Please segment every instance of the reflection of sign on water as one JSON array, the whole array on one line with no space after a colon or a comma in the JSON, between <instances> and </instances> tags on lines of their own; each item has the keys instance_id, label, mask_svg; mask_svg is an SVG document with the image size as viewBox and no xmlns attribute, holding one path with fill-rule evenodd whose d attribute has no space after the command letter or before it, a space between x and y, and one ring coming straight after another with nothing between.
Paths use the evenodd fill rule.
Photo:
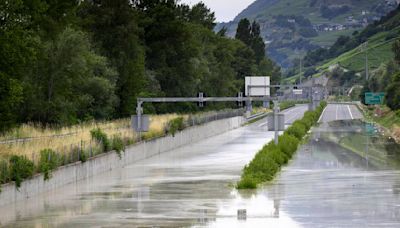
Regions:
<instances>
[{"instance_id":1,"label":"reflection of sign on water","mask_svg":"<svg viewBox=\"0 0 400 228\"><path fill-rule=\"evenodd\" d=\"M377 105L382 104L385 96L385 93L378 93L368 92L366 93L365 94L365 103L371 105Z\"/></svg>"},{"instance_id":2,"label":"reflection of sign on water","mask_svg":"<svg viewBox=\"0 0 400 228\"><path fill-rule=\"evenodd\" d=\"M246 209L239 209L237 212L237 216L238 220L246 220L247 218L247 213Z\"/></svg>"},{"instance_id":3,"label":"reflection of sign on water","mask_svg":"<svg viewBox=\"0 0 400 228\"><path fill-rule=\"evenodd\" d=\"M197 223L199 223L201 225L206 225L211 222L215 222L216 220L215 215L212 211L205 209L200 209L199 212L199 218L197 219Z\"/></svg>"}]
</instances>

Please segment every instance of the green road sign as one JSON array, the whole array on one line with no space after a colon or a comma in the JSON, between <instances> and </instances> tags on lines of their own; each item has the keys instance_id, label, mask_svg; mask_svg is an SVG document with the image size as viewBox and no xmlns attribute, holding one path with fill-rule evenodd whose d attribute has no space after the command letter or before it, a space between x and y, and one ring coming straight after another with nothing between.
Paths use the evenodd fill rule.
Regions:
<instances>
[{"instance_id":1,"label":"green road sign","mask_svg":"<svg viewBox=\"0 0 400 228\"><path fill-rule=\"evenodd\" d=\"M376 134L376 129L373 123L367 123L366 122L365 127L366 134L372 136Z\"/></svg>"},{"instance_id":2,"label":"green road sign","mask_svg":"<svg viewBox=\"0 0 400 228\"><path fill-rule=\"evenodd\" d=\"M385 96L385 93L376 93L368 92L366 93L365 94L365 103L371 105L375 105L382 104Z\"/></svg>"}]
</instances>

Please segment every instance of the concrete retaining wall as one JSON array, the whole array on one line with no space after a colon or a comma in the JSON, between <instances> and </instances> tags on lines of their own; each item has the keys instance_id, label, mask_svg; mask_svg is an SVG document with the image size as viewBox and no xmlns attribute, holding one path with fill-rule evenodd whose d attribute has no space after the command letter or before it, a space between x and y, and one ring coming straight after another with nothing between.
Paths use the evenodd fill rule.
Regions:
<instances>
[{"instance_id":1,"label":"concrete retaining wall","mask_svg":"<svg viewBox=\"0 0 400 228\"><path fill-rule=\"evenodd\" d=\"M64 185L88 178L95 175L117 168L123 167L133 163L180 147L213 136L220 134L239 127L246 122L245 117L234 117L227 119L220 120L201 125L188 128L176 134L175 137L169 136L147 141L128 147L120 160L116 152L111 152L99 155L90 159L84 163L79 162L61 167L52 172L52 177L45 182L42 174L36 175L32 178L23 182L18 191L13 183L6 184L1 186L0 201L0 206L12 203L21 200L33 197L39 194L54 190Z\"/></svg>"}]
</instances>

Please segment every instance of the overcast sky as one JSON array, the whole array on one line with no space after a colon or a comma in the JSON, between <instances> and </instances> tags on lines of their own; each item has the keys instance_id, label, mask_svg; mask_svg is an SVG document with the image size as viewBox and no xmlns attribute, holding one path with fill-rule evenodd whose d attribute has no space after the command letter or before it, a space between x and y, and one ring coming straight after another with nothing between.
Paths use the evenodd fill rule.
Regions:
<instances>
[{"instance_id":1,"label":"overcast sky","mask_svg":"<svg viewBox=\"0 0 400 228\"><path fill-rule=\"evenodd\" d=\"M253 2L256 0L181 0L181 3L185 3L191 5L195 4L199 2L204 2L211 10L215 12L216 16L218 22L227 22L232 20L236 16L244 9Z\"/></svg>"}]
</instances>

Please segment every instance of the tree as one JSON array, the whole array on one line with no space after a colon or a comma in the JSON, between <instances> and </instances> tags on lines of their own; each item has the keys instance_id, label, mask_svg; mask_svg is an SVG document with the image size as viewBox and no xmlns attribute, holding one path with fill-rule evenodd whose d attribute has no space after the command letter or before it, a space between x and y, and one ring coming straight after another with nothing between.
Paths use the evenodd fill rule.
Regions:
<instances>
[{"instance_id":1,"label":"tree","mask_svg":"<svg viewBox=\"0 0 400 228\"><path fill-rule=\"evenodd\" d=\"M1 72L0 73L0 98L1 96L0 103L0 132L4 132L4 131L8 130L16 124L17 118L17 112L19 108L22 101L22 95L23 90L21 84L16 80L11 78L7 75Z\"/></svg>"},{"instance_id":2,"label":"tree","mask_svg":"<svg viewBox=\"0 0 400 228\"><path fill-rule=\"evenodd\" d=\"M261 36L260 25L255 21L253 21L251 28L251 39L252 39L251 43L251 47L255 54L257 64L258 63L260 63L260 61L266 57L265 48L266 48L265 45L263 38Z\"/></svg>"},{"instance_id":3,"label":"tree","mask_svg":"<svg viewBox=\"0 0 400 228\"><path fill-rule=\"evenodd\" d=\"M227 32L227 28L225 26L219 30L217 34L222 37L225 37Z\"/></svg>"},{"instance_id":4,"label":"tree","mask_svg":"<svg viewBox=\"0 0 400 228\"><path fill-rule=\"evenodd\" d=\"M400 39L396 40L393 44L393 48L392 49L395 55L395 62L396 60L397 64L400 64Z\"/></svg>"},{"instance_id":5,"label":"tree","mask_svg":"<svg viewBox=\"0 0 400 228\"><path fill-rule=\"evenodd\" d=\"M386 97L385 97L387 105L393 110L399 110L400 108L400 89L399 91L400 85L400 73L398 73L393 76L392 81L388 87L386 91Z\"/></svg>"},{"instance_id":6,"label":"tree","mask_svg":"<svg viewBox=\"0 0 400 228\"><path fill-rule=\"evenodd\" d=\"M80 120L90 119L94 118L99 119L106 119L112 117L116 103L115 90L115 71L109 66L106 58L98 55L93 50L86 34L71 28L66 28L63 32L58 35L54 41L48 41L43 44L42 57L39 61L38 72L30 78L31 89L28 90L32 96L26 98L25 109L25 113L27 120L61 124L73 124Z\"/></svg>"},{"instance_id":7,"label":"tree","mask_svg":"<svg viewBox=\"0 0 400 228\"><path fill-rule=\"evenodd\" d=\"M119 104L116 113L118 117L125 117L135 113L136 103L136 98L145 91L148 80L145 75L145 49L140 37L142 36L143 31L138 24L139 18L138 14L132 7L131 1L127 0L100 0L98 1L85 1L82 5L78 14L82 19L82 26L93 35L94 40L98 43L101 48L101 53L107 57L118 72L118 76L116 84L116 92L119 99ZM156 1L148 1L152 4Z\"/></svg>"},{"instance_id":8,"label":"tree","mask_svg":"<svg viewBox=\"0 0 400 228\"><path fill-rule=\"evenodd\" d=\"M241 19L238 25L238 26L235 38L241 41L248 46L251 46L252 43L252 39L250 21L246 18L242 19Z\"/></svg>"},{"instance_id":9,"label":"tree","mask_svg":"<svg viewBox=\"0 0 400 228\"><path fill-rule=\"evenodd\" d=\"M189 21L193 23L197 23L211 30L215 27L216 23L215 22L216 18L215 17L215 13L210 10L204 3L200 2L192 7L188 15L188 17Z\"/></svg>"}]
</instances>

